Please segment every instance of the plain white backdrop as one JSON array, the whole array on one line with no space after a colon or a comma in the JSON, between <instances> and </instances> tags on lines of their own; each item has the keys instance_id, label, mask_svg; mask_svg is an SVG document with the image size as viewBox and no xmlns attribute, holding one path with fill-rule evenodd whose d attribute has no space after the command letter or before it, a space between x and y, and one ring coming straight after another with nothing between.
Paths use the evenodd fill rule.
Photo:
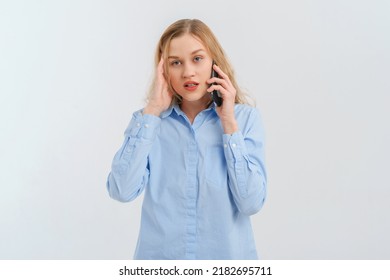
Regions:
<instances>
[{"instance_id":1,"label":"plain white backdrop","mask_svg":"<svg viewBox=\"0 0 390 280\"><path fill-rule=\"evenodd\" d=\"M264 208L252 218L259 253L263 259L390 259L390 181L389 177L390 139L390 35L390 2L385 0L271 1L173 1L107 1L11 1L1 0L0 8L0 259L131 259L137 241L142 197L126 205L110 199L104 187L113 156L122 143L124 131L134 111L144 106L145 95L152 76L154 50L160 35L169 24L181 18L199 18L209 25L219 39L235 68L239 83L253 96L262 114L266 130L266 154L269 184L269 196Z\"/></svg>"}]
</instances>

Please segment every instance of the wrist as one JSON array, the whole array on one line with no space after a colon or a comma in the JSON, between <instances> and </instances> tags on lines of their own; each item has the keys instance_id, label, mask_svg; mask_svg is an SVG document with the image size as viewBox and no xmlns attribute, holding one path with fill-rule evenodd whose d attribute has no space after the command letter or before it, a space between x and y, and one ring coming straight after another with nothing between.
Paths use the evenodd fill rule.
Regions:
<instances>
[{"instance_id":1,"label":"wrist","mask_svg":"<svg viewBox=\"0 0 390 280\"><path fill-rule=\"evenodd\" d=\"M230 135L238 131L238 125L236 120L234 119L232 120L222 122L222 126L225 134L230 134Z\"/></svg>"},{"instance_id":2,"label":"wrist","mask_svg":"<svg viewBox=\"0 0 390 280\"><path fill-rule=\"evenodd\" d=\"M159 117L162 112L163 111L159 109L148 105L144 108L143 113L143 115L147 114L152 115Z\"/></svg>"}]
</instances>

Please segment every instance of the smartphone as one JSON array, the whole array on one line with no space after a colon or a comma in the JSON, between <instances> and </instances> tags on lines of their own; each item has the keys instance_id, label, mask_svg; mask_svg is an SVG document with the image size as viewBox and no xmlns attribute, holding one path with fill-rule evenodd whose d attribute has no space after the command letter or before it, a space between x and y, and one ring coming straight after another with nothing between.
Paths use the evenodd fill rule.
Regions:
<instances>
[{"instance_id":1,"label":"smartphone","mask_svg":"<svg viewBox=\"0 0 390 280\"><path fill-rule=\"evenodd\" d=\"M217 106L221 106L223 100L219 91L218 90L214 90L211 95L214 102ZM217 78L219 77L217 73L213 68L213 67L212 65L211 78L215 77ZM213 85L216 85L218 83L213 83ZM215 62L213 62L213 64L214 66Z\"/></svg>"}]
</instances>

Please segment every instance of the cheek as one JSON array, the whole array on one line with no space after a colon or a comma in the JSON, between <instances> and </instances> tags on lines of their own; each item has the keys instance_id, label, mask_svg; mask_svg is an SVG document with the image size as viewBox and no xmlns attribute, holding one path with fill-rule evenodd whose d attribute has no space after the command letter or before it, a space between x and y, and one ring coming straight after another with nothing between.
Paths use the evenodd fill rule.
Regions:
<instances>
[{"instance_id":1,"label":"cheek","mask_svg":"<svg viewBox=\"0 0 390 280\"><path fill-rule=\"evenodd\" d=\"M179 77L178 71L175 71L175 68L174 70L170 70L169 75L171 83L177 82Z\"/></svg>"},{"instance_id":2,"label":"cheek","mask_svg":"<svg viewBox=\"0 0 390 280\"><path fill-rule=\"evenodd\" d=\"M202 73L203 78L207 79L206 80L210 78L211 76L212 66L211 62L209 66L207 63L207 66L206 64L204 68L203 66Z\"/></svg>"},{"instance_id":3,"label":"cheek","mask_svg":"<svg viewBox=\"0 0 390 280\"><path fill-rule=\"evenodd\" d=\"M171 85L175 90L178 89L180 84L181 84L179 77L177 74L178 73L172 73L171 71L169 80Z\"/></svg>"}]
</instances>

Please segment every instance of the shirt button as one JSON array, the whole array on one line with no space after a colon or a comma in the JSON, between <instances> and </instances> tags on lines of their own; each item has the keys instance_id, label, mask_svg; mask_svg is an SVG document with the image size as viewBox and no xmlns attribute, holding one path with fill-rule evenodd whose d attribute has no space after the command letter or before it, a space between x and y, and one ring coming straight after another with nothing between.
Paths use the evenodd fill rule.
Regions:
<instances>
[{"instance_id":1,"label":"shirt button","mask_svg":"<svg viewBox=\"0 0 390 280\"><path fill-rule=\"evenodd\" d=\"M235 148L236 146L235 142L234 144L233 142L232 147Z\"/></svg>"},{"instance_id":2,"label":"shirt button","mask_svg":"<svg viewBox=\"0 0 390 280\"><path fill-rule=\"evenodd\" d=\"M137 123L136 126L139 127L140 127L140 123Z\"/></svg>"},{"instance_id":3,"label":"shirt button","mask_svg":"<svg viewBox=\"0 0 390 280\"><path fill-rule=\"evenodd\" d=\"M228 145L226 144L224 144L224 148L227 148Z\"/></svg>"},{"instance_id":4,"label":"shirt button","mask_svg":"<svg viewBox=\"0 0 390 280\"><path fill-rule=\"evenodd\" d=\"M149 124L145 124L144 127L147 128L149 127Z\"/></svg>"}]
</instances>

